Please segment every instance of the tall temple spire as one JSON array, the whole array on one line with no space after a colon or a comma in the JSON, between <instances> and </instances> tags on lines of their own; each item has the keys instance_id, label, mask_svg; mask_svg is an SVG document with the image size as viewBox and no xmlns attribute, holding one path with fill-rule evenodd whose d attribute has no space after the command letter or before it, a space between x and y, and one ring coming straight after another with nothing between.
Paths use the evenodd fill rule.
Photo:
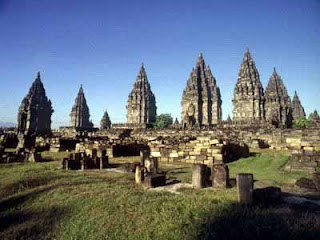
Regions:
<instances>
[{"instance_id":1,"label":"tall temple spire","mask_svg":"<svg viewBox=\"0 0 320 240\"><path fill-rule=\"evenodd\" d=\"M83 90L82 85L81 83L78 94L76 98L70 114L71 120L71 126L77 130L89 130L93 128L93 125L89 118L90 118L89 110Z\"/></svg>"},{"instance_id":2,"label":"tall temple spire","mask_svg":"<svg viewBox=\"0 0 320 240\"><path fill-rule=\"evenodd\" d=\"M40 79L40 74L39 71L35 80L32 84L26 97L22 101L18 113L18 134L21 135L33 136L42 135L46 135L51 133L51 116L53 112L51 101L47 98L45 90L43 84Z\"/></svg>"},{"instance_id":3,"label":"tall temple spire","mask_svg":"<svg viewBox=\"0 0 320 240\"><path fill-rule=\"evenodd\" d=\"M291 127L292 121L291 100L289 96L286 88L281 78L278 74L275 67L272 74L269 80L265 93L265 101L266 120L271 124L277 127Z\"/></svg>"},{"instance_id":4,"label":"tall temple spire","mask_svg":"<svg viewBox=\"0 0 320 240\"><path fill-rule=\"evenodd\" d=\"M126 105L127 113L127 122L131 124L145 125L155 122L156 116L156 104L155 97L151 89L144 66L144 64L142 64L139 71L136 81L133 86L133 88L128 97L127 106Z\"/></svg>"},{"instance_id":5,"label":"tall temple spire","mask_svg":"<svg viewBox=\"0 0 320 240\"><path fill-rule=\"evenodd\" d=\"M292 115L294 120L298 120L305 117L306 115L303 107L296 91L295 90L294 96L292 102Z\"/></svg>"},{"instance_id":6,"label":"tall temple spire","mask_svg":"<svg viewBox=\"0 0 320 240\"><path fill-rule=\"evenodd\" d=\"M245 52L238 76L238 80L236 84L234 92L233 105L233 114L234 120L237 125L242 124L246 125L251 124L261 123L265 120L264 107L264 92L263 87L261 83L258 71L252 58L248 48L247 48Z\"/></svg>"},{"instance_id":7,"label":"tall temple spire","mask_svg":"<svg viewBox=\"0 0 320 240\"><path fill-rule=\"evenodd\" d=\"M219 87L216 84L216 80L213 75L209 67L205 65L202 53L200 53L198 57L196 65L193 69L187 82L187 85L183 92L181 104L182 111L181 112L181 120L182 126L187 128L194 127L211 126L209 125L217 124L221 121L222 117L222 113L221 106L222 104Z\"/></svg>"}]
</instances>

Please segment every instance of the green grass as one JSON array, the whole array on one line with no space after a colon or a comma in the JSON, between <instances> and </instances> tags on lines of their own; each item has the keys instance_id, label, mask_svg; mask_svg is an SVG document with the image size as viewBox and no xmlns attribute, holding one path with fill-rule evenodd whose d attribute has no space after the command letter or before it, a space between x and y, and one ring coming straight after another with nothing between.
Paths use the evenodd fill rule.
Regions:
<instances>
[{"instance_id":1,"label":"green grass","mask_svg":"<svg viewBox=\"0 0 320 240\"><path fill-rule=\"evenodd\" d=\"M285 238L296 239L316 239L319 235L320 222L317 215L312 213L294 214L285 208L271 207L266 208L258 207L246 208L236 204L236 189L219 190L205 189L201 190L183 189L179 195L163 192L148 192L134 185L134 174L102 171L65 171L58 169L59 161L32 164L30 163L0 164L0 239L174 239L238 239L256 239L260 237L267 239L281 239ZM292 173L285 173L279 168L286 160L278 164L274 163L272 153L264 153L260 157L243 159L230 164L231 174L235 174L238 167L241 171L249 171L252 167L274 169L276 173L293 177ZM172 180L191 182L191 165L185 164L167 164L161 163L161 169L167 172L167 176ZM258 178L269 180L262 170L255 169ZM138 158L111 159L112 163L131 161ZM283 178L278 176L277 182ZM254 163L255 159L260 164Z\"/></svg>"},{"instance_id":2,"label":"green grass","mask_svg":"<svg viewBox=\"0 0 320 240\"><path fill-rule=\"evenodd\" d=\"M284 171L284 168L288 161L288 152L267 149L263 150L253 150L251 154L255 156L239 159L239 160L228 164L230 169L230 177L235 178L236 174L241 173L250 173L254 174L254 180L266 181L274 186L280 186L288 184L293 185L298 178L304 177L310 177L311 179L311 174L304 172L292 172Z\"/></svg>"}]
</instances>

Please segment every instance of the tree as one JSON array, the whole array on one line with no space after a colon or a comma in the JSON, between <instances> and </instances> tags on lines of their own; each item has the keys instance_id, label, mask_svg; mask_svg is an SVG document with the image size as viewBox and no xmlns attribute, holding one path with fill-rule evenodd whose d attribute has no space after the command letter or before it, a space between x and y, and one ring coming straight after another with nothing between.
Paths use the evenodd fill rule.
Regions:
<instances>
[{"instance_id":1,"label":"tree","mask_svg":"<svg viewBox=\"0 0 320 240\"><path fill-rule=\"evenodd\" d=\"M301 129L310 128L312 124L311 125L311 120L304 117L305 118L301 118L297 120L294 120L293 123L293 128Z\"/></svg>"},{"instance_id":2,"label":"tree","mask_svg":"<svg viewBox=\"0 0 320 240\"><path fill-rule=\"evenodd\" d=\"M154 124L154 128L157 129L162 129L167 128L167 127L172 125L173 121L173 117L172 119L171 114L161 114L156 117L156 120Z\"/></svg>"}]
</instances>

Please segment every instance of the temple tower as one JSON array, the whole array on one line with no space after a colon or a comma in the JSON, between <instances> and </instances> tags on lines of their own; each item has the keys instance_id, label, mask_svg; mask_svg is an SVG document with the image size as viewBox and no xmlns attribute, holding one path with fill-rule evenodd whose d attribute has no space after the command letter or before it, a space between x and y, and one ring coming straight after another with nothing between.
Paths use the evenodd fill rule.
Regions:
<instances>
[{"instance_id":1,"label":"temple tower","mask_svg":"<svg viewBox=\"0 0 320 240\"><path fill-rule=\"evenodd\" d=\"M111 127L111 121L108 114L107 110L105 111L100 123L100 130L104 130L112 128Z\"/></svg>"},{"instance_id":2,"label":"temple tower","mask_svg":"<svg viewBox=\"0 0 320 240\"><path fill-rule=\"evenodd\" d=\"M291 100L289 96L286 88L281 78L278 74L275 67L273 73L266 88L265 95L265 107L266 121L274 126L286 128L287 127L291 127L292 119Z\"/></svg>"},{"instance_id":3,"label":"temple tower","mask_svg":"<svg viewBox=\"0 0 320 240\"><path fill-rule=\"evenodd\" d=\"M302 118L305 118L306 116L304 109L302 105L298 96L297 92L295 90L295 92L292 102L292 112L293 120L298 120Z\"/></svg>"},{"instance_id":4,"label":"temple tower","mask_svg":"<svg viewBox=\"0 0 320 240\"><path fill-rule=\"evenodd\" d=\"M151 124L155 122L156 118L156 102L155 97L151 89L144 66L142 63L139 73L133 86L133 88L128 97L127 106L126 105L127 113L127 122L130 124L135 124L142 125Z\"/></svg>"},{"instance_id":5,"label":"temple tower","mask_svg":"<svg viewBox=\"0 0 320 240\"><path fill-rule=\"evenodd\" d=\"M40 76L40 72L38 72L37 77L30 88L28 93L22 101L18 111L18 135L25 136L29 136L46 135L51 133L51 118L53 111L51 101L47 98L45 90L42 82Z\"/></svg>"},{"instance_id":6,"label":"temple tower","mask_svg":"<svg viewBox=\"0 0 320 240\"><path fill-rule=\"evenodd\" d=\"M222 120L222 103L220 91L219 87L217 86L215 77L213 76L209 66L206 66L203 57L200 53L195 68L193 68L187 83L186 87L183 92L181 104L181 125L185 128L196 127L209 126L217 124Z\"/></svg>"},{"instance_id":7,"label":"temple tower","mask_svg":"<svg viewBox=\"0 0 320 240\"><path fill-rule=\"evenodd\" d=\"M262 84L261 84L258 71L247 47L240 69L238 76L238 80L235 87L234 91L233 106L233 119L235 124L246 125L252 125L257 124L264 122L265 118L264 107L264 92Z\"/></svg>"},{"instance_id":8,"label":"temple tower","mask_svg":"<svg viewBox=\"0 0 320 240\"><path fill-rule=\"evenodd\" d=\"M71 127L72 127L77 130L89 130L93 128L93 125L90 119L89 109L87 104L83 90L82 86L81 84L78 94L76 98L70 114L71 120Z\"/></svg>"}]
</instances>

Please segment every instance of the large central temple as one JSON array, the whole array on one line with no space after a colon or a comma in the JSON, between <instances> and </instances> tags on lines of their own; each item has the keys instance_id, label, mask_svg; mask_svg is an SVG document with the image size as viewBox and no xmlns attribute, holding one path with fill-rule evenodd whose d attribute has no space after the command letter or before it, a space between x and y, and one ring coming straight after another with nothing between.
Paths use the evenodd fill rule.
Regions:
<instances>
[{"instance_id":1,"label":"large central temple","mask_svg":"<svg viewBox=\"0 0 320 240\"><path fill-rule=\"evenodd\" d=\"M210 66L206 66L202 54L200 54L197 61L195 68L193 68L189 78L187 82L187 85L183 93L181 104L181 123L184 128L200 127L205 126L209 126L217 124L222 120L222 111L221 107L222 103L221 99L220 90L216 83L216 80L211 71L209 67Z\"/></svg>"},{"instance_id":2,"label":"large central temple","mask_svg":"<svg viewBox=\"0 0 320 240\"><path fill-rule=\"evenodd\" d=\"M258 71L247 47L240 69L238 76L238 80L236 84L234 92L233 105L233 115L234 123L239 124L246 124L251 125L257 123L259 124L265 120L264 103L264 91L259 75Z\"/></svg>"},{"instance_id":3,"label":"large central temple","mask_svg":"<svg viewBox=\"0 0 320 240\"><path fill-rule=\"evenodd\" d=\"M151 124L155 122L156 118L156 102L155 97L151 89L143 63L138 74L136 81L133 86L132 90L128 97L128 100L126 108L127 110L127 123L132 124L141 125Z\"/></svg>"}]
</instances>

